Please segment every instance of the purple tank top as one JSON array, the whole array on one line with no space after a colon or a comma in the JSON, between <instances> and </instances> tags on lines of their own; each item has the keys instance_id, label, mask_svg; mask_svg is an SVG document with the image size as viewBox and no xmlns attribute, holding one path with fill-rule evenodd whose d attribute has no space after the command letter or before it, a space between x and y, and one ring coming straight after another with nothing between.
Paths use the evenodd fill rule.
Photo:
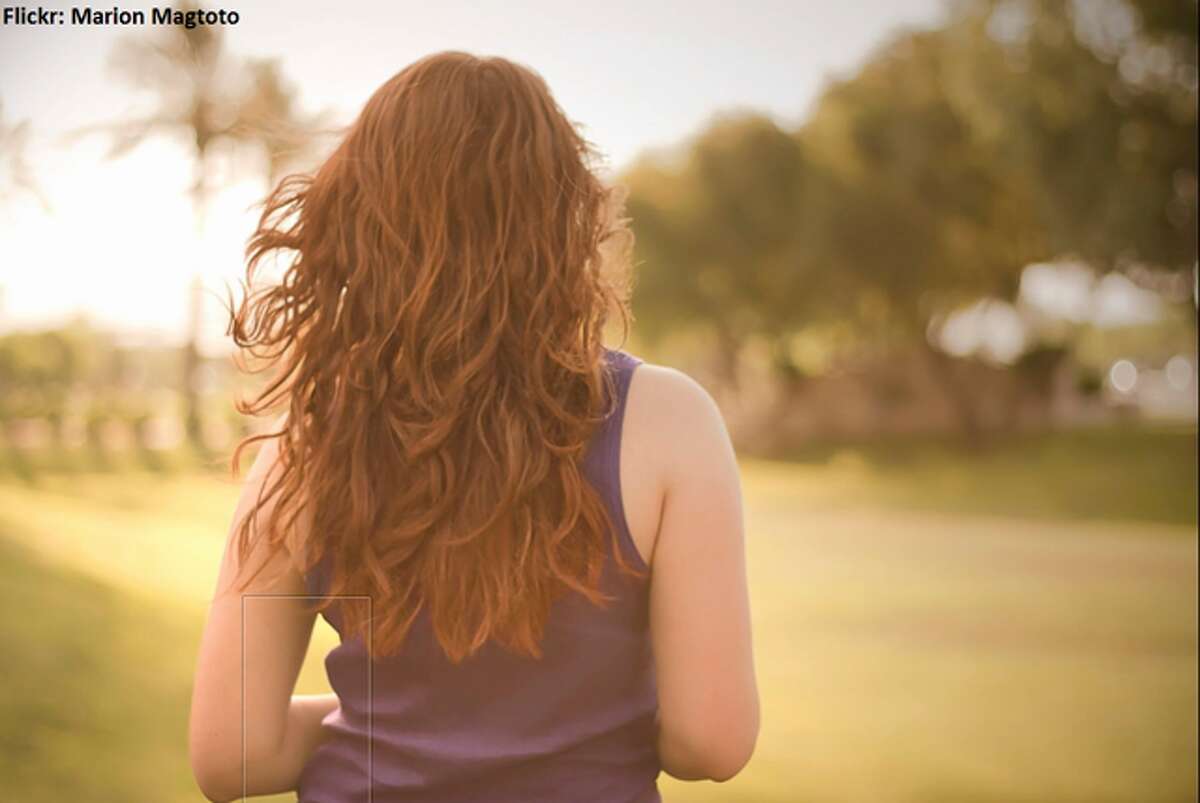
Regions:
<instances>
[{"instance_id":1,"label":"purple tank top","mask_svg":"<svg viewBox=\"0 0 1200 803\"><path fill-rule=\"evenodd\" d=\"M341 705L323 723L330 735L306 764L298 787L298 803L607 803L658 803L657 694L649 635L648 582L621 573L610 553L601 583L615 601L603 609L572 593L560 599L551 611L539 659L517 656L492 643L456 666L444 658L425 613L418 616L399 654L369 662L361 639L345 639L325 658L328 677ZM633 543L624 514L619 483L619 453L625 404L631 377L640 360L621 351L605 350L617 395L614 412L597 431L585 457L584 470L608 507L621 551L633 567L647 568ZM306 577L310 594L321 594L327 582L320 564ZM336 611L325 618L338 630Z\"/></svg>"}]
</instances>

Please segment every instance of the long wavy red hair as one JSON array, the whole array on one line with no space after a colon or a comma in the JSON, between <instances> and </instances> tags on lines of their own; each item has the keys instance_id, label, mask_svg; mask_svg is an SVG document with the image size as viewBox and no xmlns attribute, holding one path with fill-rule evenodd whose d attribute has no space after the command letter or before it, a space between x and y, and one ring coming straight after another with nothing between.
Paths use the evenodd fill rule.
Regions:
<instances>
[{"instance_id":1,"label":"long wavy red hair","mask_svg":"<svg viewBox=\"0 0 1200 803\"><path fill-rule=\"evenodd\" d=\"M285 549L307 569L326 560L329 595L370 595L375 619L368 623L365 606L324 599L318 609L340 604L345 636L366 636L377 655L397 652L419 611L427 610L436 638L450 659L462 660L491 639L518 653L536 657L551 605L568 591L604 605L599 575L610 550L624 571L638 573L621 559L605 507L581 470L587 443L613 402L601 341L606 323L616 315L627 333L630 233L622 214L622 195L595 174L596 151L559 108L539 74L507 60L449 51L427 57L405 68L374 93L340 145L314 174L286 177L268 197L257 230L249 241L243 301L231 313L230 333L240 348L275 369L269 383L238 410L256 416L287 407L280 430L242 439L233 455L235 471L243 448L263 439L278 439L279 465L237 533L243 561L261 538L270 556ZM282 280L265 284L259 275L268 255L286 258Z\"/></svg>"}]
</instances>

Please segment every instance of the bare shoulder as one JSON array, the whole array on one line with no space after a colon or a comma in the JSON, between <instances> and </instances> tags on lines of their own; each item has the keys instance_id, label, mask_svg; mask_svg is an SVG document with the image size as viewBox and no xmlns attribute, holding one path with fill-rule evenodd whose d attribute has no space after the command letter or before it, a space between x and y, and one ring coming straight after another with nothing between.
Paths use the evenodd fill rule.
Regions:
<instances>
[{"instance_id":1,"label":"bare shoulder","mask_svg":"<svg viewBox=\"0 0 1200 803\"><path fill-rule=\"evenodd\" d=\"M711 396L699 382L679 369L647 362L643 362L634 375L634 381L643 387L646 394L653 394L655 398L670 398L676 400L689 400L695 403L711 403Z\"/></svg>"},{"instance_id":2,"label":"bare shoulder","mask_svg":"<svg viewBox=\"0 0 1200 803\"><path fill-rule=\"evenodd\" d=\"M626 406L621 443L620 478L625 516L637 549L648 565L654 564L658 538L668 495L694 483L690 476L696 473L714 475L720 473L713 468L731 462L732 451L720 413L710 394L693 378L674 368L643 362L633 374Z\"/></svg>"},{"instance_id":3,"label":"bare shoulder","mask_svg":"<svg viewBox=\"0 0 1200 803\"><path fill-rule=\"evenodd\" d=\"M669 464L695 457L697 452L727 445L728 437L722 416L711 394L694 378L675 368L644 362L635 373L629 394L627 419L638 432L639 440L653 444L663 463Z\"/></svg>"}]
</instances>

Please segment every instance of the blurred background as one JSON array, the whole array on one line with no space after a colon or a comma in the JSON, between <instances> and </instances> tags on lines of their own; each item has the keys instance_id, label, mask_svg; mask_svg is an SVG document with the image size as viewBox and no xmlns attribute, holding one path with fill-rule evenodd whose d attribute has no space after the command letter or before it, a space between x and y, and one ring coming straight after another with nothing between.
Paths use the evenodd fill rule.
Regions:
<instances>
[{"instance_id":1,"label":"blurred background","mask_svg":"<svg viewBox=\"0 0 1200 803\"><path fill-rule=\"evenodd\" d=\"M728 785L661 782L666 801L1006 801L1188 801L1197 799L1197 3L1192 0L854 0L842 3L648 4L393 4L241 3L236 27L0 27L0 637L0 772L10 796L24 801L198 801L186 762L185 726L198 633L238 491L227 462L235 439L263 425L237 416L232 400L258 380L234 370L221 300L243 270L241 252L266 189L287 172L313 167L381 81L420 56L450 47L506 56L541 71L566 111L607 156L606 175L629 186L638 262L630 352L692 372L719 400L742 457L763 729L754 761ZM320 628L301 679L301 691L327 690L321 661L334 636Z\"/></svg>"}]
</instances>

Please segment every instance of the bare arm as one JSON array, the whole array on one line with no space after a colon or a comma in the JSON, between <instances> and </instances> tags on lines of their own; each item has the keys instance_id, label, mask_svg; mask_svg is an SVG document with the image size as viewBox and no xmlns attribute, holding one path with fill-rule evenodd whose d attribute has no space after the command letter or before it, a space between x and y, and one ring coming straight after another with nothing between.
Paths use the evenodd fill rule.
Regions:
<instances>
[{"instance_id":1,"label":"bare arm","mask_svg":"<svg viewBox=\"0 0 1200 803\"><path fill-rule=\"evenodd\" d=\"M660 756L664 769L676 778L726 780L737 774L752 755L759 727L759 708L753 663L740 480L735 455L720 413L709 395L696 382L674 370L643 365L639 393L649 394L644 431L653 433L662 481L662 513L653 555L651 587L651 627L659 688Z\"/></svg>"},{"instance_id":2,"label":"bare arm","mask_svg":"<svg viewBox=\"0 0 1200 803\"><path fill-rule=\"evenodd\" d=\"M239 564L234 539L238 523L248 515L263 483L274 470L278 453L274 440L263 446L245 482L230 534L202 639L195 678L189 727L189 750L193 771L203 794L214 802L241 798L244 773L246 794L259 795L295 790L303 765L321 739L321 720L338 705L335 695L292 695L310 638L315 616L306 609L304 600L286 596L305 594L303 579L286 554L274 555L246 591L239 594L235 584L263 561L263 552L255 547L246 566Z\"/></svg>"}]
</instances>

